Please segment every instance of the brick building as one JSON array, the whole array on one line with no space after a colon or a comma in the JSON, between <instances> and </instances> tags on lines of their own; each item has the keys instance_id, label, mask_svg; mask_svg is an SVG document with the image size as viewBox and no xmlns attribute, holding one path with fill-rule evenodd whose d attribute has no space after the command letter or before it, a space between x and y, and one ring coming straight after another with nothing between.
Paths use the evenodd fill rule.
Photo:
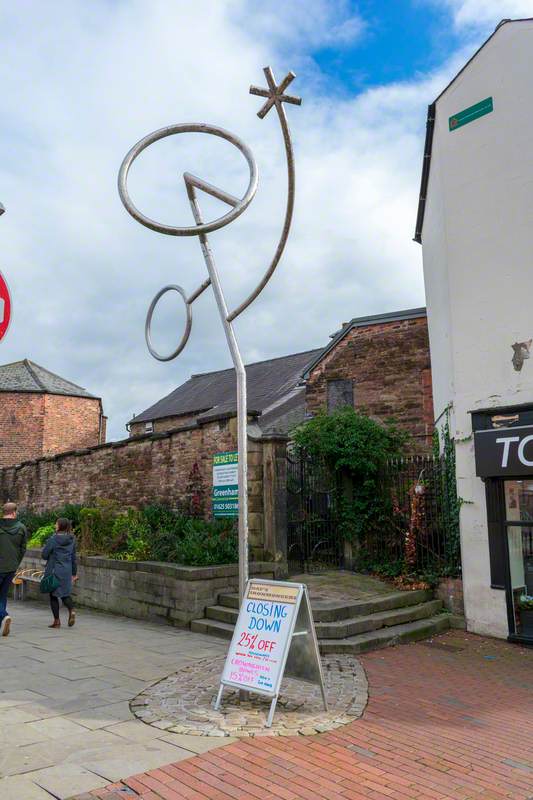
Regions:
<instances>
[{"instance_id":1,"label":"brick building","mask_svg":"<svg viewBox=\"0 0 533 800\"><path fill-rule=\"evenodd\" d=\"M411 435L413 451L424 451L430 447L433 428L433 412L431 370L426 312L424 308L414 309L353 319L332 336L329 344L323 348L247 365L248 393L248 406L250 417L261 434L286 434L297 424L324 407L330 410L340 405L350 404L382 422L392 418ZM193 376L185 383L131 420L128 426L131 436L168 431L187 425L232 417L236 410L235 370L229 369Z\"/></svg>"},{"instance_id":2,"label":"brick building","mask_svg":"<svg viewBox=\"0 0 533 800\"><path fill-rule=\"evenodd\" d=\"M331 410L338 406L347 404L366 411L371 416L379 420L393 419L401 427L408 431L413 441L413 450L421 451L431 446L434 421L430 354L426 310L419 308L409 310L353 319L332 336L332 340L307 368L303 375L306 385L306 409L308 415L314 415L321 406Z\"/></svg>"},{"instance_id":3,"label":"brick building","mask_svg":"<svg viewBox=\"0 0 533 800\"><path fill-rule=\"evenodd\" d=\"M0 366L0 468L74 449L91 447L105 441L105 419L101 400L80 387L27 360Z\"/></svg>"}]
</instances>

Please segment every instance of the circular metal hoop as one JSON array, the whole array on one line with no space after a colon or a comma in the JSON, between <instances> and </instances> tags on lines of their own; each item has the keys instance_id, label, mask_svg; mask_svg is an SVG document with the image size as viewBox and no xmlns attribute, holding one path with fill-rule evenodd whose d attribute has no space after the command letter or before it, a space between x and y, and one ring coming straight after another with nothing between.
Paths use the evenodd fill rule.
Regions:
<instances>
[{"instance_id":1,"label":"circular metal hoop","mask_svg":"<svg viewBox=\"0 0 533 800\"><path fill-rule=\"evenodd\" d=\"M179 355L186 345L190 335L192 326L192 315L191 306L182 287L175 285L167 285L156 294L151 303L147 315L145 325L145 337L147 346L149 351L154 358L163 362L172 360ZM185 304L186 310L186 321L185 330L181 340L177 348L169 356L161 356L153 347L151 335L151 327L153 314L158 303L162 296L170 291L175 291L180 294Z\"/></svg>"},{"instance_id":2,"label":"circular metal hoop","mask_svg":"<svg viewBox=\"0 0 533 800\"><path fill-rule=\"evenodd\" d=\"M123 160L118 177L118 189L120 197L126 209L138 222L155 231L175 236L195 236L209 233L225 226L243 213L253 198L257 189L257 167L252 152L242 140L230 132L220 127L199 123L183 123L169 126L150 133L133 146ZM130 167L139 154L150 145L166 137L181 133L201 133L212 134L228 141L240 150L248 163L250 174L249 184L245 193L241 200L227 213L210 222L194 226L182 227L167 225L157 222L141 213L132 202L127 187L127 179Z\"/></svg>"}]
</instances>

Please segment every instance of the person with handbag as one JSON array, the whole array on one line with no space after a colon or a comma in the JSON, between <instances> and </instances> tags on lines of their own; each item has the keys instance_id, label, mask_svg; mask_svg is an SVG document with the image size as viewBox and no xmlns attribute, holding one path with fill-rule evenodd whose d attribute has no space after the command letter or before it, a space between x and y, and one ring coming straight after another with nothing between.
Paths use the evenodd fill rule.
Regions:
<instances>
[{"instance_id":1,"label":"person with handbag","mask_svg":"<svg viewBox=\"0 0 533 800\"><path fill-rule=\"evenodd\" d=\"M72 532L72 526L70 520L63 518L58 518L55 528L56 532L47 541L42 552L42 557L47 563L40 586L41 592L50 594L50 604L54 619L49 628L60 628L59 599L69 611L68 626L72 627L75 623L76 616L71 595L72 589L72 582L77 580L76 540Z\"/></svg>"},{"instance_id":2,"label":"person with handbag","mask_svg":"<svg viewBox=\"0 0 533 800\"><path fill-rule=\"evenodd\" d=\"M13 579L26 552L28 533L26 527L17 520L17 504L8 502L3 505L0 521L0 636L6 636L10 634L11 618L7 611L7 596Z\"/></svg>"}]
</instances>

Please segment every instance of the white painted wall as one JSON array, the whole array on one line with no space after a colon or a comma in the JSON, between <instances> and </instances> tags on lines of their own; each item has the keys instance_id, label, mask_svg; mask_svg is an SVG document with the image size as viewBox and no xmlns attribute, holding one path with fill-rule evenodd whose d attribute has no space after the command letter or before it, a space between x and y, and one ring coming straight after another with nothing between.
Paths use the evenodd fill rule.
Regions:
<instances>
[{"instance_id":1,"label":"white painted wall","mask_svg":"<svg viewBox=\"0 0 533 800\"><path fill-rule=\"evenodd\" d=\"M484 485L476 478L470 411L480 408L533 402L533 358L525 362L521 372L514 371L512 343L533 338L533 21L521 21L504 24L437 102L433 148L422 238L436 417L453 402L452 433L456 439L458 492L466 502L461 509L461 534L466 616L469 630L504 637L508 634L504 591L491 590ZM490 96L494 97L494 111L450 133L448 126L449 117Z\"/></svg>"}]
</instances>

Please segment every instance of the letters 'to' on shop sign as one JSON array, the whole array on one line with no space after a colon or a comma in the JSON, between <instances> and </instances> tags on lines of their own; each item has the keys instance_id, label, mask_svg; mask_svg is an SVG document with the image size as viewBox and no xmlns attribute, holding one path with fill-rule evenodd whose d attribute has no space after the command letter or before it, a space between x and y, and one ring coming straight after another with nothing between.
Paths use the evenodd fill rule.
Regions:
<instances>
[{"instance_id":1,"label":"letters 'to' on shop sign","mask_svg":"<svg viewBox=\"0 0 533 800\"><path fill-rule=\"evenodd\" d=\"M501 429L476 431L474 435L476 466L476 474L480 477L513 477L529 475L533 475L533 426L529 425Z\"/></svg>"}]
</instances>

